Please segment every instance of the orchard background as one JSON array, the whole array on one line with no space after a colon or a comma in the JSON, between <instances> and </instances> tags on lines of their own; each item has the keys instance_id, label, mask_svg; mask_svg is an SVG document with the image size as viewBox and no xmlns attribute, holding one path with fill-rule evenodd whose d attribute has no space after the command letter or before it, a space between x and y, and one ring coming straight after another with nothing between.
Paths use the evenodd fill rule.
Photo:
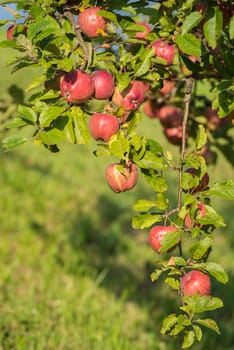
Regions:
<instances>
[{"instance_id":1,"label":"orchard background","mask_svg":"<svg viewBox=\"0 0 234 350\"><path fill-rule=\"evenodd\" d=\"M90 1L75 2L58 1L18 1L18 7L28 9L31 15L25 18L9 8L4 8L11 17L10 24L2 20L1 51L2 80L1 88L1 135L2 141L1 164L2 205L1 216L1 295L0 340L2 349L139 349L176 349L181 346L197 349L233 349L233 255L232 251L234 223L230 201L233 197L233 135L232 119L233 103L233 15L230 2L219 2L177 1L150 2L150 10L145 1L127 2L105 1L105 12L100 12L107 20L107 27L99 32L97 38L90 38L74 26L78 14L89 7L104 4ZM143 98L154 103L154 117L149 118L143 102L126 117L125 110L112 95L107 101L96 101L92 97L83 103L71 103L61 96L60 88L51 85L57 71L65 73L81 67L89 74L96 70L105 68L113 74L116 85L122 92L133 79L151 85ZM131 191L116 194L108 188L104 173L108 165L119 161L123 164L130 160L138 166L138 182ZM172 105L184 111L181 119L187 119L182 147L169 143L164 134L165 127L157 112L165 105ZM94 141L89 135L88 122L95 111L116 115L120 123L120 130L107 142ZM195 296L184 298L180 280L185 272L195 268L207 273L211 279L211 296ZM148 240L149 228L165 224L177 228L176 237L170 236L163 244L166 251L176 243L180 247L167 254L159 254L151 249ZM175 55L169 64L154 54L152 44L161 38L175 48ZM210 107L219 108L220 117L225 117L224 122L210 121L204 112ZM209 186L196 192L191 191L207 171L210 178ZM137 23L140 19L150 23L150 31L146 37L140 38L135 35L143 30ZM209 143L212 152L206 165L199 154L205 143ZM177 86L165 96L160 91L164 80L173 81ZM19 23L10 40L6 40L6 29L15 21ZM202 203L210 213L198 218L196 209L197 203ZM199 178L183 175L190 166L197 167ZM165 276L152 283L164 268ZM197 318L207 320L198 328ZM194 215L190 224L186 220L187 214ZM193 89L185 94L185 85L188 89L193 83Z\"/></svg>"}]
</instances>

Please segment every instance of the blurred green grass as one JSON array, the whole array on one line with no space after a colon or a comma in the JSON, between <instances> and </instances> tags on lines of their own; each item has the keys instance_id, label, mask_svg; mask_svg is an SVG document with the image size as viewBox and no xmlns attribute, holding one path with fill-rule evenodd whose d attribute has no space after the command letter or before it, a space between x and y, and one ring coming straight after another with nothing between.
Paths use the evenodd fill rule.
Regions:
<instances>
[{"instance_id":1,"label":"blurred green grass","mask_svg":"<svg viewBox=\"0 0 234 350\"><path fill-rule=\"evenodd\" d=\"M104 180L104 170L110 160L97 158L92 155L94 145L84 146L64 145L59 153L53 154L40 146L27 144L11 152L0 154L0 186L1 190L0 211L1 232L0 241L0 299L1 303L0 326L0 350L20 349L73 350L111 350L174 350L179 348L179 342L160 336L159 332L162 319L167 313L176 311L177 297L159 282L153 284L150 280L150 274L156 265L157 256L147 245L147 230L135 231L131 229L132 206L137 199L144 197L151 199L153 195L140 176L139 184L132 192L119 194L111 193ZM203 342L193 347L197 350L209 350L215 346L217 350L234 350L233 321L233 272L234 222L232 206L227 201L215 200L215 207L224 216L228 226L216 233L216 245L212 257L226 268L230 275L230 282L226 287L214 283L213 294L224 298L225 308L214 314L223 334L220 338L211 332L207 331ZM26 69L11 76L10 70L4 66L13 54L12 50L1 50L0 62L2 69L2 79L5 83L0 85L0 94L7 94L11 86L15 84L24 90L31 78ZM174 147L165 143L158 121L145 118L141 126L142 132L156 139L173 152ZM220 181L233 177L233 169L222 156L217 165L211 167L211 183L214 179ZM176 178L169 177L169 196L175 199ZM36 73L32 70L31 75Z\"/></svg>"}]
</instances>

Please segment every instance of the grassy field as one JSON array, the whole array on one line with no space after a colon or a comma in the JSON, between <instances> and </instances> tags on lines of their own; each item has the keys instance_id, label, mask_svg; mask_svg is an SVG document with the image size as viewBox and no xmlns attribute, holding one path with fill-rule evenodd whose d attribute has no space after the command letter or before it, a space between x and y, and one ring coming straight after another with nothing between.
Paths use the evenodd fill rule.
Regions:
<instances>
[{"instance_id":1,"label":"grassy field","mask_svg":"<svg viewBox=\"0 0 234 350\"><path fill-rule=\"evenodd\" d=\"M138 198L153 196L141 178L137 187L129 193L115 194L110 191L104 180L104 170L109 160L96 158L92 155L93 145L87 147L64 145L59 153L53 154L39 146L31 144L23 146L12 152L0 154L0 220L1 224L0 239L0 300L1 304L0 323L0 350L159 350L174 350L179 348L179 342L161 337L159 332L162 319L169 312L176 311L177 297L165 288L161 282L151 283L150 274L154 268L157 257L147 244L147 230L135 231L131 228L132 206ZM234 350L233 321L234 323L233 302L234 284L233 280L234 262L233 256L234 240L233 236L234 224L233 210L230 203L215 200L216 209L225 217L228 227L217 231L216 238L217 245L211 257L226 268L230 276L230 281L227 286L218 285L214 281L213 294L224 299L225 307L216 313L215 317L221 328L222 336L217 336L212 332L207 331L202 343L194 346L194 350ZM6 94L13 83L24 89L31 77L24 70L14 76L4 67L12 52L1 52L0 62L2 69L2 79L5 83L0 85L0 94ZM211 167L211 173L215 179L222 181L232 176L234 170L222 157L217 165ZM145 119L143 131L165 143L156 120ZM175 198L174 185L175 179L171 178L169 194L171 198Z\"/></svg>"}]
</instances>

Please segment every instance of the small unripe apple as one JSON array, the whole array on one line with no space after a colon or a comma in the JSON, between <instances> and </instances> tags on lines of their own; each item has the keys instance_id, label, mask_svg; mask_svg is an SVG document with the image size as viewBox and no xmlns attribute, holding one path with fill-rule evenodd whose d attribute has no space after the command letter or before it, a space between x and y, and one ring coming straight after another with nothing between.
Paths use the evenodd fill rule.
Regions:
<instances>
[{"instance_id":1,"label":"small unripe apple","mask_svg":"<svg viewBox=\"0 0 234 350\"><path fill-rule=\"evenodd\" d=\"M156 40L152 45L155 51L155 56L161 58L165 60L166 62L165 64L168 66L172 64L174 60L175 54L175 49L174 45L168 43L163 40Z\"/></svg>"},{"instance_id":2,"label":"small unripe apple","mask_svg":"<svg viewBox=\"0 0 234 350\"><path fill-rule=\"evenodd\" d=\"M162 125L166 128L172 128L177 127L182 125L183 115L182 111L180 108L173 106L163 106L159 109L158 116L158 117Z\"/></svg>"},{"instance_id":3,"label":"small unripe apple","mask_svg":"<svg viewBox=\"0 0 234 350\"><path fill-rule=\"evenodd\" d=\"M202 177L198 185L189 190L189 192L194 193L203 191L208 185L209 183L209 176L207 172L202 176ZM194 176L197 174L197 170L194 168L188 168L184 171L188 173L189 173Z\"/></svg>"},{"instance_id":4,"label":"small unripe apple","mask_svg":"<svg viewBox=\"0 0 234 350\"><path fill-rule=\"evenodd\" d=\"M130 190L136 185L138 178L138 173L137 168L135 164L129 161L129 162L125 164L123 169L123 173L117 168L121 165L117 163L110 164L106 169L105 173L105 177L108 184L112 191L117 192L115 193L124 192Z\"/></svg>"},{"instance_id":5,"label":"small unripe apple","mask_svg":"<svg viewBox=\"0 0 234 350\"><path fill-rule=\"evenodd\" d=\"M112 102L118 107L123 107L124 110L129 111L133 110L137 110L144 101L145 99L145 95L149 88L148 85L143 82L139 81L132 81L129 85L125 90L121 92L118 87L116 87L112 98Z\"/></svg>"},{"instance_id":6,"label":"small unripe apple","mask_svg":"<svg viewBox=\"0 0 234 350\"><path fill-rule=\"evenodd\" d=\"M138 39L145 39L149 33L150 33L151 29L150 25L148 23L141 21L136 22L136 24L140 26L145 30L136 33L135 37Z\"/></svg>"},{"instance_id":7,"label":"small unripe apple","mask_svg":"<svg viewBox=\"0 0 234 350\"><path fill-rule=\"evenodd\" d=\"M113 115L109 114L100 113L96 113L90 117L89 124L90 132L94 139L99 140L103 140L104 142L108 142L112 136L118 132L119 128L119 123L118 118Z\"/></svg>"},{"instance_id":8,"label":"small unripe apple","mask_svg":"<svg viewBox=\"0 0 234 350\"><path fill-rule=\"evenodd\" d=\"M94 98L102 100L103 99L109 99L112 95L114 91L115 86L114 83L114 79L112 75L112 74L105 70L98 70L94 72L93 72L91 76L94 84Z\"/></svg>"},{"instance_id":9,"label":"small unripe apple","mask_svg":"<svg viewBox=\"0 0 234 350\"><path fill-rule=\"evenodd\" d=\"M91 8L87 8L79 14L78 19L78 26L79 24L81 30L87 37L91 38L95 38L99 36L105 29L106 21L103 17L98 15L97 12L98 12L102 9L99 7L89 7Z\"/></svg>"},{"instance_id":10,"label":"small unripe apple","mask_svg":"<svg viewBox=\"0 0 234 350\"><path fill-rule=\"evenodd\" d=\"M184 275L181 279L181 286L182 292L184 296L192 296L198 294L202 296L206 295L210 295L211 289L211 283L210 279L208 275L197 270L192 270Z\"/></svg>"},{"instance_id":11,"label":"small unripe apple","mask_svg":"<svg viewBox=\"0 0 234 350\"><path fill-rule=\"evenodd\" d=\"M154 250L158 253L162 254L165 252L160 252L161 247L161 243L165 235L169 232L176 231L176 228L172 226L155 226L150 229L148 240L149 238L149 243L153 250ZM175 249L176 246L175 246L171 248L166 252L170 252Z\"/></svg>"},{"instance_id":12,"label":"small unripe apple","mask_svg":"<svg viewBox=\"0 0 234 350\"><path fill-rule=\"evenodd\" d=\"M94 86L93 81L90 75L80 70L74 70L64 75L61 80L60 87L61 91L61 95L65 97L67 101L73 103L78 104L82 103L86 101L93 95L94 91Z\"/></svg>"}]
</instances>

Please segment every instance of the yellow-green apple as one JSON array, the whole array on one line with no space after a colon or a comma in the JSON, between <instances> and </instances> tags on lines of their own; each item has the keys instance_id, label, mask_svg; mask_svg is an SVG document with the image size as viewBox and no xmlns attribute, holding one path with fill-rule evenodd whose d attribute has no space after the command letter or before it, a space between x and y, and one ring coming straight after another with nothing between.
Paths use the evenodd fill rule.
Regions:
<instances>
[{"instance_id":1,"label":"yellow-green apple","mask_svg":"<svg viewBox=\"0 0 234 350\"><path fill-rule=\"evenodd\" d=\"M91 116L91 117L89 121L89 126L90 132L94 139L99 140L101 140L105 142L108 142L112 136L118 132L119 128L119 123L118 118L113 115L109 114L100 113L96 113Z\"/></svg>"},{"instance_id":2,"label":"yellow-green apple","mask_svg":"<svg viewBox=\"0 0 234 350\"><path fill-rule=\"evenodd\" d=\"M78 24L81 30L87 37L91 38L95 38L99 36L100 34L105 32L105 29L106 21L102 16L98 15L98 12L102 9L99 7L89 7L91 8L87 8L81 12L78 16Z\"/></svg>"},{"instance_id":3,"label":"yellow-green apple","mask_svg":"<svg viewBox=\"0 0 234 350\"><path fill-rule=\"evenodd\" d=\"M181 279L181 289L184 296L192 296L197 294L202 296L206 295L210 295L211 289L211 283L210 279L208 275L198 270L192 270L184 275Z\"/></svg>"},{"instance_id":4,"label":"yellow-green apple","mask_svg":"<svg viewBox=\"0 0 234 350\"><path fill-rule=\"evenodd\" d=\"M157 225L152 227L149 233L148 239L149 241L149 243L153 250L154 250L158 253L162 254L161 249L161 243L165 235L169 232L176 231L176 228L172 226L163 226ZM170 251L174 250L177 245L176 243L176 245L169 249L167 252L172 252Z\"/></svg>"},{"instance_id":5,"label":"yellow-green apple","mask_svg":"<svg viewBox=\"0 0 234 350\"><path fill-rule=\"evenodd\" d=\"M64 75L61 79L60 87L61 91L61 95L69 102L71 103L78 104L82 103L86 101L93 95L94 91L94 86L93 81L90 75L87 73L80 70L74 70Z\"/></svg>"},{"instance_id":6,"label":"yellow-green apple","mask_svg":"<svg viewBox=\"0 0 234 350\"><path fill-rule=\"evenodd\" d=\"M106 180L108 184L112 191L117 192L115 193L124 192L130 190L136 185L138 179L138 175L137 166L132 162L130 161L125 164L121 170L121 172L119 168L121 164L115 163L111 164L106 168L105 175Z\"/></svg>"},{"instance_id":7,"label":"yellow-green apple","mask_svg":"<svg viewBox=\"0 0 234 350\"><path fill-rule=\"evenodd\" d=\"M102 100L103 99L109 99L112 95L114 91L115 86L114 81L114 79L111 73L105 70L97 70L92 73L91 77L93 81L94 87L94 98Z\"/></svg>"}]
</instances>

